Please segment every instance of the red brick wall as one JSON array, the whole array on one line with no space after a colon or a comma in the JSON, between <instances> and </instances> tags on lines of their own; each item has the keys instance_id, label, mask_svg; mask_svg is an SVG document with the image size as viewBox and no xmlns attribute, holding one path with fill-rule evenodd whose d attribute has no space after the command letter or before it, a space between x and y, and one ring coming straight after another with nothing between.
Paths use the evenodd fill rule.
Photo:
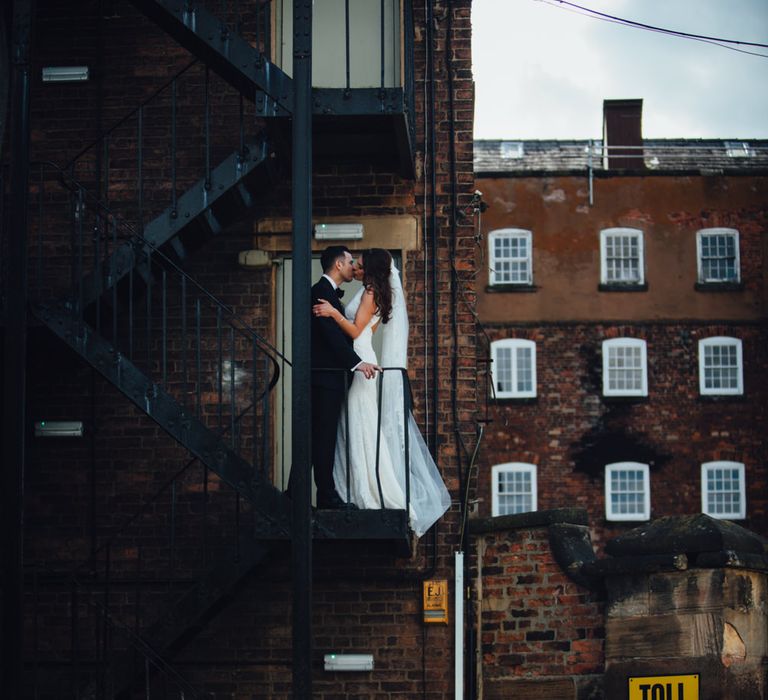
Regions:
<instances>
[{"instance_id":1,"label":"red brick wall","mask_svg":"<svg viewBox=\"0 0 768 700\"><path fill-rule=\"evenodd\" d=\"M547 526L522 525L518 527L478 533L476 537L476 558L473 573L476 579L479 636L484 697L537 697L560 698L587 697L603 672L604 650L603 605L597 594L571 581L555 561L551 552Z\"/></svg>"},{"instance_id":2,"label":"red brick wall","mask_svg":"<svg viewBox=\"0 0 768 700\"><path fill-rule=\"evenodd\" d=\"M492 421L486 432L478 479L481 514L491 515L491 465L516 461L537 464L539 510L576 505L587 509L597 545L636 524L605 521L604 465L620 461L636 461L650 465L651 517L701 512L700 463L716 460L733 460L745 463L747 491L747 519L739 523L763 535L768 529L768 503L766 499L766 447L764 437L766 421L766 331L757 324L710 324L692 323L638 323L622 325L565 323L527 326L488 326L489 339L522 338L536 341L538 394L534 400L487 400ZM648 398L631 399L602 397L601 341L623 336L646 339L648 364ZM745 395L713 398L699 395L698 339L719 335L741 338L743 345Z\"/></svg>"},{"instance_id":3,"label":"red brick wall","mask_svg":"<svg viewBox=\"0 0 768 700\"><path fill-rule=\"evenodd\" d=\"M28 467L28 560L66 579L72 565L85 561L92 546L99 546L187 461L188 454L79 359L60 349L41 328L30 361L30 414L86 422L86 438L70 442L33 442ZM447 697L453 692L453 627L423 628L420 615L421 579L425 574L452 579L452 554L457 545L459 527L456 504L436 531L419 542L413 559L398 559L385 544L318 543L315 549L315 680L317 697ZM461 299L456 304L458 370L455 383L451 379L453 351L451 290L456 266L465 298L472 302L475 249L472 220L457 219L454 260L450 188L445 50L446 5L435 5L436 132L436 228L439 337L433 338L430 318L422 318L425 298L431 308L434 297L424 286L424 271L431 280L431 257L419 249L405 259L411 317L411 350L418 422L438 416L438 462L456 502L459 492L457 475L473 446L476 401L474 319ZM33 86L33 157L65 161L174 74L190 57L124 2L110 3L109 17L99 17L97 2L80 7L66 26L74 46L88 47L87 55L74 54L59 33L69 5L52 1L38 5L40 37L34 59L39 66L82 62L94 66L94 80L82 86ZM284 549L255 570L221 611L178 657L178 668L194 683L223 697L288 697L290 693L290 575ZM110 567L123 580L113 588L111 599L122 620L133 626L137 591L142 603L139 626L151 621L168 590L181 590L200 564L202 485L200 470L179 483L176 582L167 588L168 502L152 507L112 549ZM411 181L380 167L342 163L318 166L314 180L315 211L318 215L413 214L423 221L425 192L430 195L429 153L425 158L423 104L425 61L423 6L416 9L417 180ZM245 271L236 265L237 252L251 247L253 219L237 224L199 250L191 250L184 269L266 335L272 331L275 290L271 270ZM472 86L470 62L470 2L453 2L457 205L464 208L472 195ZM44 634L46 658L70 659L72 605L67 585L44 580L37 603L47 613L34 624L34 596L28 597L28 648ZM110 201L124 203L125 213L135 212L135 134L128 125L113 152ZM213 556L230 552L234 517L231 491L212 478L209 487L208 533ZM163 117L158 114L146 145L154 175L145 183L150 209L167 205L169 164L162 138ZM321 670L323 652L373 652L376 671L372 674L329 674ZM251 217L287 215L290 203L289 183L283 178ZM182 124L184 145L201 145L199 112ZM97 575L78 605L79 616L93 618L84 600L97 601L104 591ZM186 178L201 177L199 152L185 151L181 163ZM81 629L81 648L98 653L98 625ZM434 404L431 381L432 349L437 344L439 396ZM214 132L232 134L231 124L216 122ZM467 442L457 447L455 428Z\"/></svg>"}]
</instances>

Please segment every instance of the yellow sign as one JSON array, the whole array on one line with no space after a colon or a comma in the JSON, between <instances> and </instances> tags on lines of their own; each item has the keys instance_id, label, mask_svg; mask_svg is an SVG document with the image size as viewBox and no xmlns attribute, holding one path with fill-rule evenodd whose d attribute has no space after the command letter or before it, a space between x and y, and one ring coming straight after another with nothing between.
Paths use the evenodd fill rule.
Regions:
<instances>
[{"instance_id":1,"label":"yellow sign","mask_svg":"<svg viewBox=\"0 0 768 700\"><path fill-rule=\"evenodd\" d=\"M629 677L629 700L699 700L699 674L686 675L643 677Z\"/></svg>"},{"instance_id":2,"label":"yellow sign","mask_svg":"<svg viewBox=\"0 0 768 700\"><path fill-rule=\"evenodd\" d=\"M427 580L423 582L423 614L425 623L448 623L448 591L447 580L443 579L439 580Z\"/></svg>"}]
</instances>

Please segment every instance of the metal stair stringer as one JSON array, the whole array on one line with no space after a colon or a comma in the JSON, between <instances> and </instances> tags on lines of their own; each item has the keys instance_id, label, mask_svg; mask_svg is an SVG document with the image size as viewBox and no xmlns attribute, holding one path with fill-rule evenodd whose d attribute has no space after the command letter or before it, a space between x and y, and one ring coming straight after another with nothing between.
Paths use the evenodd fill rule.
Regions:
<instances>
[{"instance_id":1,"label":"metal stair stringer","mask_svg":"<svg viewBox=\"0 0 768 700\"><path fill-rule=\"evenodd\" d=\"M249 100L256 101L257 91L263 92L269 98L271 115L288 116L293 110L293 82L291 78L236 32L229 30L223 22L197 3L186 0L129 0L133 5L170 35L182 46L205 63Z\"/></svg>"},{"instance_id":2,"label":"metal stair stringer","mask_svg":"<svg viewBox=\"0 0 768 700\"><path fill-rule=\"evenodd\" d=\"M35 316L179 443L193 454L212 471L254 505L259 533L263 530L265 538L289 538L289 500L245 460L228 447L227 443L194 416L187 414L171 396L145 375L121 353L115 351L111 344L87 324L74 317L64 303L33 306L32 312Z\"/></svg>"},{"instance_id":3,"label":"metal stair stringer","mask_svg":"<svg viewBox=\"0 0 768 700\"><path fill-rule=\"evenodd\" d=\"M204 221L203 225L215 233L220 225L214 209L231 195L237 198L246 210L254 205L252 190L270 181L272 156L267 142L264 138L260 143L250 145L245 150L245 158L239 150L231 154L214 169L208 178L203 177L179 197L175 206L169 206L143 228L142 237L148 243L143 252L148 255L152 248L158 249L167 243L175 243L188 227L200 221ZM116 248L102 265L101 274L90 272L83 278L83 301L86 306L126 276L134 265L138 256L133 242L124 242Z\"/></svg>"}]
</instances>

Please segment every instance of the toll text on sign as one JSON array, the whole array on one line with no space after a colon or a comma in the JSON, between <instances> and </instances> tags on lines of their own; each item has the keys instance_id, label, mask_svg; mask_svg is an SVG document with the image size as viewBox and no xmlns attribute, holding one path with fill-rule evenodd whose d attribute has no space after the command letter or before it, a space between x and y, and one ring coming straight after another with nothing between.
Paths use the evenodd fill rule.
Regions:
<instances>
[{"instance_id":1,"label":"toll text on sign","mask_svg":"<svg viewBox=\"0 0 768 700\"><path fill-rule=\"evenodd\" d=\"M629 679L629 700L699 700L699 678L697 673L692 675L645 677L635 677Z\"/></svg>"}]
</instances>

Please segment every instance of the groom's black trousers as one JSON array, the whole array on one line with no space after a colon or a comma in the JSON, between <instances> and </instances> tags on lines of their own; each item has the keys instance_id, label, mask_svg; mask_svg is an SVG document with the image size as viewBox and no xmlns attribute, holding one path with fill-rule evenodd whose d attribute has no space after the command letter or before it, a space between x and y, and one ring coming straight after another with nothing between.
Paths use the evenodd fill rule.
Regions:
<instances>
[{"instance_id":1,"label":"groom's black trousers","mask_svg":"<svg viewBox=\"0 0 768 700\"><path fill-rule=\"evenodd\" d=\"M312 393L312 460L314 468L314 478L318 493L318 501L334 493L333 468L338 424L342 406L345 400L345 392L343 387L332 389L314 384L311 389ZM341 497L346 501L346 494L341 493Z\"/></svg>"}]
</instances>

